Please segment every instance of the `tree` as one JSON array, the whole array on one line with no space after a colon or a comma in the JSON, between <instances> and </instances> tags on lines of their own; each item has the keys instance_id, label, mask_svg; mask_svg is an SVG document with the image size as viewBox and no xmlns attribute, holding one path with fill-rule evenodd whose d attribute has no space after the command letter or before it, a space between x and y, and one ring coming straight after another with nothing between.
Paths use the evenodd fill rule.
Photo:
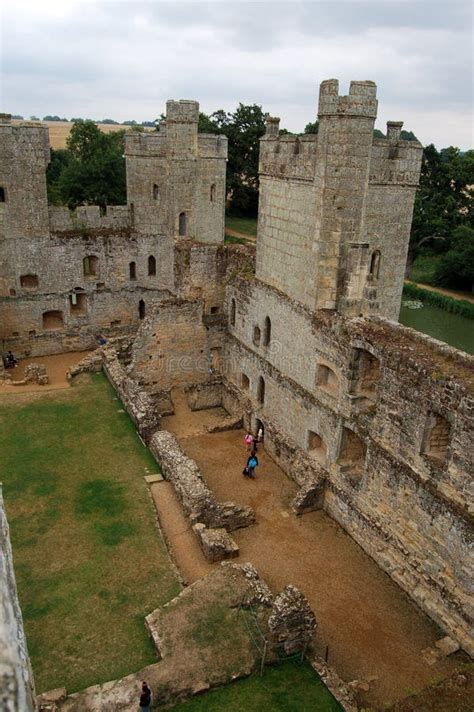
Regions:
<instances>
[{"instance_id":1,"label":"tree","mask_svg":"<svg viewBox=\"0 0 474 712\"><path fill-rule=\"evenodd\" d=\"M71 209L83 204L99 205L104 208L108 204L126 204L126 187L124 151L124 131L119 131L108 134L102 133L92 120L83 120L74 123L67 141L67 148L70 158L63 168L57 181L57 189L60 197Z\"/></svg>"},{"instance_id":2,"label":"tree","mask_svg":"<svg viewBox=\"0 0 474 712\"><path fill-rule=\"evenodd\" d=\"M47 168L46 176L47 180L47 185L48 201L55 205L61 205L63 201L59 185L59 180L62 172L69 162L70 158L70 154L68 150L64 149L55 149L51 148L50 155L50 162Z\"/></svg>"},{"instance_id":3,"label":"tree","mask_svg":"<svg viewBox=\"0 0 474 712\"><path fill-rule=\"evenodd\" d=\"M474 229L468 226L462 226L457 228L453 233L450 248L442 257L436 270L435 277L435 284L441 286L452 287L457 289L474 291Z\"/></svg>"},{"instance_id":4,"label":"tree","mask_svg":"<svg viewBox=\"0 0 474 712\"><path fill-rule=\"evenodd\" d=\"M307 134L317 134L319 129L319 120L316 119L314 122L310 122L305 126L304 133Z\"/></svg>"},{"instance_id":5,"label":"tree","mask_svg":"<svg viewBox=\"0 0 474 712\"><path fill-rule=\"evenodd\" d=\"M449 248L449 240L454 230L461 225L473 225L474 171L474 150L462 154L458 148L450 147L438 151L432 144L424 148L419 188L415 200L410 246L411 250L416 253L418 246L430 240L436 241L435 251L443 251Z\"/></svg>"}]
</instances>

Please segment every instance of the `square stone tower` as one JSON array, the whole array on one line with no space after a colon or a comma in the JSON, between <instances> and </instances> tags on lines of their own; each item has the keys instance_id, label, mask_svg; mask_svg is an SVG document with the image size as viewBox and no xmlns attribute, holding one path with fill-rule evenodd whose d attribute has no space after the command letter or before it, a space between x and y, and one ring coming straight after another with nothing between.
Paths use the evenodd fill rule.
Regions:
<instances>
[{"instance_id":1,"label":"square stone tower","mask_svg":"<svg viewBox=\"0 0 474 712\"><path fill-rule=\"evenodd\" d=\"M260 162L260 204L257 249L257 277L313 309L331 309L350 315L379 314L395 320L398 316L415 193L421 165L422 146L417 142L400 140L401 122L389 122L387 139L374 139L373 132L377 112L376 85L370 81L352 81L348 96L339 96L338 80L330 79L321 84L319 100L319 131L317 135L279 136L279 119L269 118L266 133L261 141Z\"/></svg>"},{"instance_id":2,"label":"square stone tower","mask_svg":"<svg viewBox=\"0 0 474 712\"><path fill-rule=\"evenodd\" d=\"M203 243L218 243L224 240L225 178L227 152L227 137L198 133L199 103L194 101L167 101L166 121L162 122L158 132L135 133L131 132L126 136L127 193L134 228L137 232L176 237L187 237Z\"/></svg>"},{"instance_id":3,"label":"square stone tower","mask_svg":"<svg viewBox=\"0 0 474 712\"><path fill-rule=\"evenodd\" d=\"M29 239L47 236L49 232L49 224L46 179L46 170L50 157L48 129L45 125L29 122L13 125L9 114L0 114L0 239Z\"/></svg>"}]
</instances>

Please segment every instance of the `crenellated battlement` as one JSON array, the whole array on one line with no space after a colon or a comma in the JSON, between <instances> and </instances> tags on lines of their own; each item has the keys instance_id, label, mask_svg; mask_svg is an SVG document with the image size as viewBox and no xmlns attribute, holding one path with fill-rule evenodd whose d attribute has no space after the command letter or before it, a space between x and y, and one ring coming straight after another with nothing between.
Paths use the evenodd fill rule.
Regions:
<instances>
[{"instance_id":1,"label":"crenellated battlement","mask_svg":"<svg viewBox=\"0 0 474 712\"><path fill-rule=\"evenodd\" d=\"M260 143L260 150L259 169L261 174L279 177L285 177L310 181L314 180L318 137L314 134L290 135L279 135L279 119L270 116L267 120L267 131Z\"/></svg>"},{"instance_id":2,"label":"crenellated battlement","mask_svg":"<svg viewBox=\"0 0 474 712\"><path fill-rule=\"evenodd\" d=\"M318 113L319 117L343 115L344 116L362 116L371 118L375 118L377 114L376 84L372 81L367 80L361 81L351 81L348 95L339 95L339 81L336 79L330 79L322 82L320 86Z\"/></svg>"},{"instance_id":3,"label":"crenellated battlement","mask_svg":"<svg viewBox=\"0 0 474 712\"><path fill-rule=\"evenodd\" d=\"M418 186L420 166L423 146L417 141L400 140L400 134L404 122L389 122L387 124L387 137L383 139L374 139L371 151L369 175L369 185L397 185Z\"/></svg>"},{"instance_id":4,"label":"crenellated battlement","mask_svg":"<svg viewBox=\"0 0 474 712\"><path fill-rule=\"evenodd\" d=\"M85 205L77 207L76 210L70 210L66 207L54 206L49 206L49 214L50 228L51 232L65 232L87 230L122 230L131 227L131 220L128 206L108 206L105 212L98 206Z\"/></svg>"}]
</instances>

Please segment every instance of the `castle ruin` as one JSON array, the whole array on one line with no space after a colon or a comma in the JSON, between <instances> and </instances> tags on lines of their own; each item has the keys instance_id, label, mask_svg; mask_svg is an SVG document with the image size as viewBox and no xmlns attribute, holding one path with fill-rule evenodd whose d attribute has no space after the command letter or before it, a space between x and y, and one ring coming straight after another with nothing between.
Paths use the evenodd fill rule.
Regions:
<instances>
[{"instance_id":1,"label":"castle ruin","mask_svg":"<svg viewBox=\"0 0 474 712\"><path fill-rule=\"evenodd\" d=\"M229 413L242 416L246 427L265 429L265 448L300 488L292 507L299 514L321 508L334 518L399 586L469 654L474 655L472 632L472 431L474 412L472 357L397 324L414 200L421 166L422 147L418 142L400 140L401 122L389 122L384 140L372 136L378 107L374 82L352 81L348 96L340 96L337 80L322 82L319 99L319 132L315 135L280 135L278 119L269 117L260 150L260 199L255 263L248 249L224 243L225 168L228 144L224 137L198 133L199 105L192 101L167 102L166 120L155 133L129 133L126 138L127 206L68 209L47 205L45 172L49 157L48 130L37 124L13 125L6 114L0 122L0 334L3 352L10 348L20 357L96 348L98 336L131 338L126 371L152 398L158 416L172 411L171 388L184 385L195 408L223 405Z\"/></svg>"}]
</instances>

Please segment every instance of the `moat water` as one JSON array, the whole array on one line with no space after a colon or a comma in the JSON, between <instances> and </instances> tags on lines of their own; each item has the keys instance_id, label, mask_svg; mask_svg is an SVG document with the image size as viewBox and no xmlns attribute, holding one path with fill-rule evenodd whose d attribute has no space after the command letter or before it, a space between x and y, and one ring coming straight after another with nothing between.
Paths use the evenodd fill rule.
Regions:
<instances>
[{"instance_id":1,"label":"moat water","mask_svg":"<svg viewBox=\"0 0 474 712\"><path fill-rule=\"evenodd\" d=\"M399 318L400 323L424 333L470 354L474 354L474 320L458 315L430 305L425 305L418 309L411 309L402 305Z\"/></svg>"}]
</instances>

